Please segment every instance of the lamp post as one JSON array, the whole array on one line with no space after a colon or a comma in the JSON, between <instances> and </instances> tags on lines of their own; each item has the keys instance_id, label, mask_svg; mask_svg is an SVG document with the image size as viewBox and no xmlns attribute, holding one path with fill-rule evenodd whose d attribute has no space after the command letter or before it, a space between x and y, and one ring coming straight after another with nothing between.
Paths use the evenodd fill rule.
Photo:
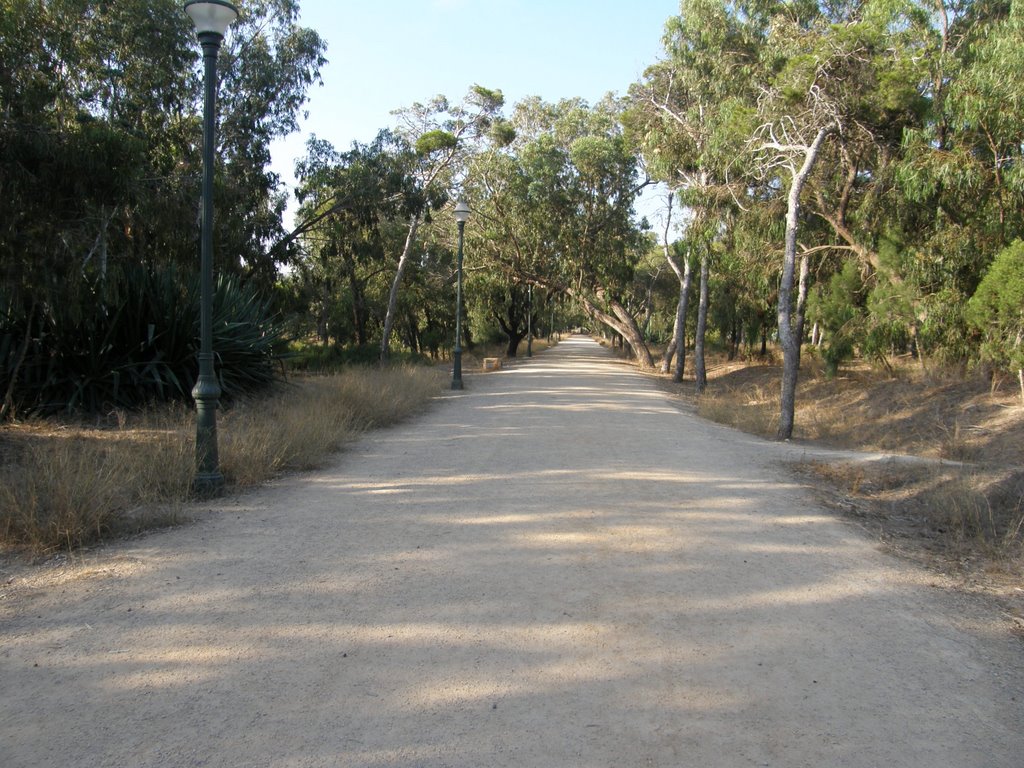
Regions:
<instances>
[{"instance_id":1,"label":"lamp post","mask_svg":"<svg viewBox=\"0 0 1024 768\"><path fill-rule=\"evenodd\" d=\"M213 175L215 136L216 69L218 53L227 28L239 16L235 6L224 0L191 0L184 4L184 10L193 19L203 51L205 73L204 78L203 162L200 279L200 351L198 355L199 374L193 391L197 412L196 455L196 472L192 485L193 493L208 497L218 494L225 480L219 469L216 416L221 390L215 374L212 337L213 249Z\"/></svg>"},{"instance_id":2,"label":"lamp post","mask_svg":"<svg viewBox=\"0 0 1024 768\"><path fill-rule=\"evenodd\" d=\"M453 376L451 384L451 390L463 390L461 362L462 349L461 344L461 311L462 289L464 228L470 214L470 208L465 202L460 200L454 210L454 215L458 229L457 277L456 321L453 372Z\"/></svg>"}]
</instances>

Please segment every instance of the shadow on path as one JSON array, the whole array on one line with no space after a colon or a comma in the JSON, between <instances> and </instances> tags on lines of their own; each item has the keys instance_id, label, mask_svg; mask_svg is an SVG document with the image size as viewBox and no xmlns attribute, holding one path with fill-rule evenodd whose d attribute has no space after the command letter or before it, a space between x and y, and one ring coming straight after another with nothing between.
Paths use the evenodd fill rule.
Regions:
<instances>
[{"instance_id":1,"label":"shadow on path","mask_svg":"<svg viewBox=\"0 0 1024 768\"><path fill-rule=\"evenodd\" d=\"M1024 744L1020 645L963 618L925 576L878 552L854 531L817 509L799 486L779 475L777 447L698 420L674 408L651 384L587 339L573 338L511 370L467 377L466 387L411 424L374 434L322 473L292 477L228 504L197 526L155 535L110 553L94 575L39 594L2 622L0 737L4 766L419 766L976 766L1018 768Z\"/></svg>"}]
</instances>

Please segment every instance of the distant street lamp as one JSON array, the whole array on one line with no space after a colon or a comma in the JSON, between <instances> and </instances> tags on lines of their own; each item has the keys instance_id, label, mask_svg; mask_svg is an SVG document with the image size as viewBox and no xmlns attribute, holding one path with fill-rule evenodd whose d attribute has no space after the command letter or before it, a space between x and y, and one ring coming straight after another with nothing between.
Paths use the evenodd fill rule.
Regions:
<instances>
[{"instance_id":1,"label":"distant street lamp","mask_svg":"<svg viewBox=\"0 0 1024 768\"><path fill-rule=\"evenodd\" d=\"M454 215L458 229L456 318L453 375L451 389L456 390L463 390L461 362L462 349L461 344L461 310L462 292L464 228L471 212L469 206L463 201L459 201L454 210Z\"/></svg>"},{"instance_id":2,"label":"distant street lamp","mask_svg":"<svg viewBox=\"0 0 1024 768\"><path fill-rule=\"evenodd\" d=\"M224 0L191 0L184 4L184 10L193 19L203 51L205 69L204 86L203 161L200 283L200 351L198 355L199 373L193 392L197 410L196 471L192 486L194 494L205 497L215 496L221 489L225 480L219 469L216 418L221 390L215 374L212 338L213 248L213 182L215 130L216 73L218 52L227 29L239 16L235 6Z\"/></svg>"}]
</instances>

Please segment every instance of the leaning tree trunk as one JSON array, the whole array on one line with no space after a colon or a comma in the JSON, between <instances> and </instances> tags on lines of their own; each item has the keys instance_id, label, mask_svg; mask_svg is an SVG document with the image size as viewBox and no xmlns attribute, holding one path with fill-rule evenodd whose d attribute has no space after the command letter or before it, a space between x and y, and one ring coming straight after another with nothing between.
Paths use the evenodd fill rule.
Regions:
<instances>
[{"instance_id":1,"label":"leaning tree trunk","mask_svg":"<svg viewBox=\"0 0 1024 768\"><path fill-rule=\"evenodd\" d=\"M617 333L628 343L635 357L643 368L654 369L653 358L636 321L620 303L614 300L609 301L609 305L614 314L609 314L600 309L590 298L574 289L567 289L567 294L580 302L586 314L594 320L603 324ZM598 298L603 298L599 293Z\"/></svg>"},{"instance_id":2,"label":"leaning tree trunk","mask_svg":"<svg viewBox=\"0 0 1024 768\"><path fill-rule=\"evenodd\" d=\"M390 356L390 338L396 316L399 290L404 277L404 272L408 263L420 223L419 215L415 215L411 218L407 237L398 264L395 276L391 286L388 306L383 327L380 352L380 364L386 363Z\"/></svg>"},{"instance_id":3,"label":"leaning tree trunk","mask_svg":"<svg viewBox=\"0 0 1024 768\"><path fill-rule=\"evenodd\" d=\"M778 297L778 330L783 353L783 369L781 387L780 416L777 437L780 441L791 439L794 425L795 396L799 370L801 339L803 320L799 306L795 318L792 303L792 292L796 267L797 234L799 219L799 202L801 193L816 162L823 142L835 128L828 126L819 130L813 142L806 150L801 168L793 174L787 206L784 259Z\"/></svg>"},{"instance_id":4,"label":"leaning tree trunk","mask_svg":"<svg viewBox=\"0 0 1024 768\"><path fill-rule=\"evenodd\" d=\"M700 289L697 325L695 339L695 356L696 393L701 394L705 391L707 382L705 359L705 341L709 296L709 260L706 254L701 258L700 277Z\"/></svg>"},{"instance_id":5,"label":"leaning tree trunk","mask_svg":"<svg viewBox=\"0 0 1024 768\"><path fill-rule=\"evenodd\" d=\"M671 364L674 357L677 345L677 338L675 334L675 328L673 325L673 334L664 352L660 368L661 373L666 374L671 370Z\"/></svg>"}]
</instances>

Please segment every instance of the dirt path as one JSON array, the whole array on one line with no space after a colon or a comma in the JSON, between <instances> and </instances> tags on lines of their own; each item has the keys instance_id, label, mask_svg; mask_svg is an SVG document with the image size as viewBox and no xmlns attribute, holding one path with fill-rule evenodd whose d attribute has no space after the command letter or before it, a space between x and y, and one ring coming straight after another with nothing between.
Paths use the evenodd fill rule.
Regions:
<instances>
[{"instance_id":1,"label":"dirt path","mask_svg":"<svg viewBox=\"0 0 1024 768\"><path fill-rule=\"evenodd\" d=\"M854 528L821 511L776 462L787 449L705 423L673 408L653 385L586 339L574 338L514 369L468 378L466 387L411 424L373 435L324 472L285 479L260 492L224 502L194 525L105 550L77 569L11 585L0 609L0 762L5 768L182 766L308 768L315 766L424 767L836 767L1019 768L1024 750L1024 648L1001 624L931 585L929 576L880 552Z\"/></svg>"}]
</instances>

